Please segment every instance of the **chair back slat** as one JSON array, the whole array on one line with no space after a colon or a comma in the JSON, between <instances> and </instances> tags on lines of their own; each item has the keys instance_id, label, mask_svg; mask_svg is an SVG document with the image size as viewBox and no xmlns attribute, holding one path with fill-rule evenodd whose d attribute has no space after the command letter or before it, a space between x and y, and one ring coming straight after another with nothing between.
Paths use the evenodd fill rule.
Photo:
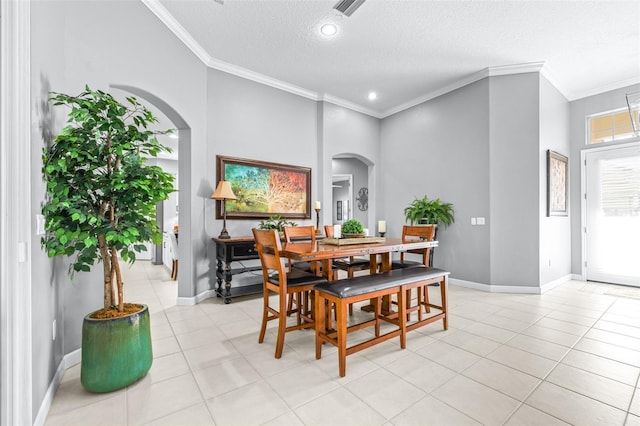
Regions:
<instances>
[{"instance_id":1,"label":"chair back slat","mask_svg":"<svg viewBox=\"0 0 640 426\"><path fill-rule=\"evenodd\" d=\"M324 225L325 235L328 238L333 238L334 236L334 229L333 225Z\"/></svg>"},{"instance_id":2,"label":"chair back slat","mask_svg":"<svg viewBox=\"0 0 640 426\"><path fill-rule=\"evenodd\" d=\"M434 241L437 225L433 224L428 225L421 225L417 226L407 225L403 225L402 238L403 243L419 240ZM409 250L408 253L419 254L422 256L422 263L426 266L430 266L430 258L431 248L426 248L424 249L419 249ZM405 258L405 253L401 253L400 257L403 262Z\"/></svg>"},{"instance_id":3,"label":"chair back slat","mask_svg":"<svg viewBox=\"0 0 640 426\"><path fill-rule=\"evenodd\" d=\"M280 277L286 277L285 259L280 255L282 248L279 236L276 230L261 230L253 228L252 230L263 269L263 276L266 282L268 281L269 271L276 271Z\"/></svg>"},{"instance_id":4,"label":"chair back slat","mask_svg":"<svg viewBox=\"0 0 640 426\"><path fill-rule=\"evenodd\" d=\"M315 226L284 226L283 229L285 240L288 243L292 242L294 243L301 240L304 240L304 242L308 242L315 243Z\"/></svg>"},{"instance_id":5,"label":"chair back slat","mask_svg":"<svg viewBox=\"0 0 640 426\"><path fill-rule=\"evenodd\" d=\"M408 242L414 239L420 239L430 241L432 241L434 238L437 225L433 224L428 225L415 226L405 225L403 226L402 237L403 242Z\"/></svg>"}]
</instances>

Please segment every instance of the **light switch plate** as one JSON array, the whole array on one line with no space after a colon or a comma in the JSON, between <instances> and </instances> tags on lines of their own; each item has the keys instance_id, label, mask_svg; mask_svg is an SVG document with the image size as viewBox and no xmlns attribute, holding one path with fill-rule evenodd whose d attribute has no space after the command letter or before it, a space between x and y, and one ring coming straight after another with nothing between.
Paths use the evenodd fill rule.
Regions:
<instances>
[{"instance_id":1,"label":"light switch plate","mask_svg":"<svg viewBox=\"0 0 640 426\"><path fill-rule=\"evenodd\" d=\"M45 217L41 214L37 214L36 217L36 235L44 235L45 233Z\"/></svg>"},{"instance_id":2,"label":"light switch plate","mask_svg":"<svg viewBox=\"0 0 640 426\"><path fill-rule=\"evenodd\" d=\"M471 220L471 225L476 225L477 223L477 221L475 217L472 217Z\"/></svg>"}]
</instances>

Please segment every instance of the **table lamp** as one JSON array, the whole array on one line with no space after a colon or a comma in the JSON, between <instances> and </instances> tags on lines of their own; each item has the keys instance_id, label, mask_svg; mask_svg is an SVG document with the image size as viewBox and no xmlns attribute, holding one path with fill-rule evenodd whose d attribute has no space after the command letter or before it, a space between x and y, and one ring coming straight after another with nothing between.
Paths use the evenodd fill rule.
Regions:
<instances>
[{"instance_id":1,"label":"table lamp","mask_svg":"<svg viewBox=\"0 0 640 426\"><path fill-rule=\"evenodd\" d=\"M219 181L215 191L210 198L222 201L223 221L223 228L218 238L221 239L229 239L230 236L226 228L226 200L234 200L238 198L235 195L232 190L230 182L223 180Z\"/></svg>"}]
</instances>

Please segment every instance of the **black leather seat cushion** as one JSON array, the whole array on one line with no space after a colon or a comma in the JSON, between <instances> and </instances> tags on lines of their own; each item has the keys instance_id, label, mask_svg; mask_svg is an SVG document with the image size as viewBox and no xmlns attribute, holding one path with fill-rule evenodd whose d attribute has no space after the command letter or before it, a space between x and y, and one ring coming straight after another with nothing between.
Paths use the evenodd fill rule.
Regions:
<instances>
[{"instance_id":1,"label":"black leather seat cushion","mask_svg":"<svg viewBox=\"0 0 640 426\"><path fill-rule=\"evenodd\" d=\"M371 262L367 259L359 258L355 258L351 261L348 259L339 259L335 260L333 264L337 267L342 269L345 268L356 268L360 267L364 268L369 266Z\"/></svg>"},{"instance_id":2,"label":"black leather seat cushion","mask_svg":"<svg viewBox=\"0 0 640 426\"><path fill-rule=\"evenodd\" d=\"M327 283L326 279L322 277L296 269L291 270L293 271L287 273L287 286L292 287L312 284L316 284ZM279 278L277 274L269 278L269 282L279 285Z\"/></svg>"},{"instance_id":3,"label":"black leather seat cushion","mask_svg":"<svg viewBox=\"0 0 640 426\"><path fill-rule=\"evenodd\" d=\"M368 275L349 278L317 285L315 289L340 298L355 296L389 288L444 276L449 274L449 272L436 268L428 268L423 266L418 267L395 270L373 275Z\"/></svg>"},{"instance_id":4,"label":"black leather seat cushion","mask_svg":"<svg viewBox=\"0 0 640 426\"><path fill-rule=\"evenodd\" d=\"M393 270L397 269L401 269L417 267L424 267L424 265L422 262L406 260L403 262L399 261L393 261L391 267Z\"/></svg>"}]
</instances>

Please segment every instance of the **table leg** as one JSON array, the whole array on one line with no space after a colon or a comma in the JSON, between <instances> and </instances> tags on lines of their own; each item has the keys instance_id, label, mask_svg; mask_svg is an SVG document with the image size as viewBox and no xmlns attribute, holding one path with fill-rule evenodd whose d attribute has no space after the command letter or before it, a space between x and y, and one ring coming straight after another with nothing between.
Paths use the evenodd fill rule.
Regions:
<instances>
[{"instance_id":1,"label":"table leg","mask_svg":"<svg viewBox=\"0 0 640 426\"><path fill-rule=\"evenodd\" d=\"M216 296L218 297L222 297L222 283L223 281L221 277L223 273L223 269L222 262L221 260L217 260L217 268L216 279L217 283Z\"/></svg>"}]
</instances>

